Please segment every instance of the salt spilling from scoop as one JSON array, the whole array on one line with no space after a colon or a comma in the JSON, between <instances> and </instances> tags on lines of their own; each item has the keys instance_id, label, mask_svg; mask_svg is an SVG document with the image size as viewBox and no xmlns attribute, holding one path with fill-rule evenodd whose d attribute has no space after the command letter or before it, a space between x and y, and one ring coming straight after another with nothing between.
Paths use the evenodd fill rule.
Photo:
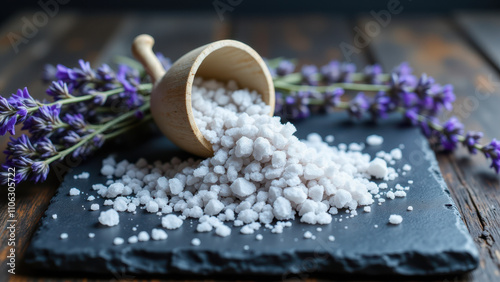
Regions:
<instances>
[{"instance_id":1,"label":"salt spilling from scoop","mask_svg":"<svg viewBox=\"0 0 500 282\"><path fill-rule=\"evenodd\" d=\"M175 158L166 163L157 161L152 164L141 158L134 164L124 160L118 163L111 157L104 160L101 172L109 178L118 178L108 185L98 184L92 186L101 197L114 199L113 209L101 213L100 222L111 226L119 223L114 213L109 211L134 212L138 206L149 212L165 215L160 222L165 229L178 229L186 218L197 218L199 223L196 229L200 232L214 232L220 236L229 236L232 230L225 224L232 222L234 226L241 226L241 234L252 234L263 225L274 233L281 233L285 227L292 226L290 220L299 217L301 222L312 224L328 224L332 222L332 215L345 208L351 212L351 217L357 215L356 208L374 203L373 195L380 198L379 189L387 189L387 184L377 185L371 178L391 180L398 176L397 172L386 163L385 156L401 159L401 151L379 154L380 158L371 159L369 155L361 152L359 146L329 146L319 134L311 133L306 140L300 140L293 134L296 130L293 124L281 122L280 118L268 116L269 107L263 103L258 93L240 88L233 82L224 83L196 78L192 90L192 106L196 124L205 137L213 146L214 156L204 160L189 159L185 161ZM393 199L393 192L389 190L387 197Z\"/></svg>"}]
</instances>

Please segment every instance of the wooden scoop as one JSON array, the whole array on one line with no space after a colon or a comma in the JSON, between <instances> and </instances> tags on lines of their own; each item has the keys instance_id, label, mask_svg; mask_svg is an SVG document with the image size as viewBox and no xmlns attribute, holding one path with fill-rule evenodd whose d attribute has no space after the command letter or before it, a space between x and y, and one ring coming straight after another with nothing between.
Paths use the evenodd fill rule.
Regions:
<instances>
[{"instance_id":1,"label":"wooden scoop","mask_svg":"<svg viewBox=\"0 0 500 282\"><path fill-rule=\"evenodd\" d=\"M152 50L155 41L151 36L144 34L136 37L132 46L133 55L141 62L147 72L151 77L154 84L151 100L151 111L155 121L160 129L174 144L191 153L201 157L209 157L213 155L212 145L208 142L197 127L192 111L191 93L193 81L195 76L222 81L235 80L239 87L255 90L262 95L262 100L271 107L270 115L274 113L275 95L272 78L265 63L256 51L247 45L235 40L221 40L200 47L189 52L176 61L170 69L166 72Z\"/></svg>"}]
</instances>

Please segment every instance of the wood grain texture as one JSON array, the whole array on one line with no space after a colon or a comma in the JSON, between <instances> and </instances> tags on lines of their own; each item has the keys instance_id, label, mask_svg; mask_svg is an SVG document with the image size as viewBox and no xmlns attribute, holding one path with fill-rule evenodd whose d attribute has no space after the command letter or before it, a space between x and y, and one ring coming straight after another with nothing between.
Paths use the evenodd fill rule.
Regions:
<instances>
[{"instance_id":1,"label":"wood grain texture","mask_svg":"<svg viewBox=\"0 0 500 282\"><path fill-rule=\"evenodd\" d=\"M497 71L500 71L500 38L498 35L500 28L500 18L498 12L459 12L454 14L453 19L464 33L465 37L469 38L472 43L485 57L490 62L495 65Z\"/></svg>"},{"instance_id":2,"label":"wood grain texture","mask_svg":"<svg viewBox=\"0 0 500 282\"><path fill-rule=\"evenodd\" d=\"M485 140L500 136L500 129L497 122L500 91L498 87L499 75L461 35L448 20L434 17L408 17L404 19L393 20L373 41L370 45L376 58L386 69L390 69L403 61L408 61L417 75L425 72L443 84L454 84L457 97L454 111L449 115L455 115L465 123L466 129L485 131ZM482 156L469 157L465 150L461 149L454 154L437 154L441 170L461 214L481 254L480 267L474 272L458 279L477 281L499 281L500 256L499 234L500 226L498 208L500 204L499 191L499 178L488 167L487 163ZM363 25L365 18L358 22Z\"/></svg>"}]
</instances>

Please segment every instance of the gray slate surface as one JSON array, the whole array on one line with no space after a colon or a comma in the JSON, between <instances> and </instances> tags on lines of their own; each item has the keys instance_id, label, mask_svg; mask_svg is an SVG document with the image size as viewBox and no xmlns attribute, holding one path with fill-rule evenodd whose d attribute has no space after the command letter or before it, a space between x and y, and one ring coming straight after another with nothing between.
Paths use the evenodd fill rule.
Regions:
<instances>
[{"instance_id":1,"label":"gray slate surface","mask_svg":"<svg viewBox=\"0 0 500 282\"><path fill-rule=\"evenodd\" d=\"M404 159L397 162L399 168L408 163L412 165L412 170L397 180L405 186L408 180L414 181L406 198L386 201L382 206L372 205L372 213L365 213L358 209L359 216L347 220L344 212L334 217L344 219L322 227L322 232L315 231L318 226L303 224L296 221L280 235L261 228L256 234L264 235L263 241L257 241L254 235L239 235L239 227L233 228L231 237L221 238L212 233L199 233L195 231L197 221L186 221L180 229L168 232L168 239L164 241L153 241L115 246L111 243L116 236L126 239L142 230L150 232L152 228L161 228L160 217L140 210L137 214L121 213L119 226L103 227L96 221L100 211L89 211L91 203L86 200L87 196L97 194L90 189L92 184L105 182L105 178L99 175L103 154L91 159L68 174L51 203L32 241L24 262L32 269L104 274L115 273L145 274L149 275L182 273L207 275L212 274L262 274L286 277L298 272L305 272L311 275L334 273L370 275L436 275L467 272L478 266L478 252L450 196L439 170L434 153L418 129L401 126L398 121L390 120L376 126L364 123L352 125L343 113L326 116L315 117L296 123L299 137L304 138L309 132L319 132L323 137L329 134L335 135L335 143L363 142L369 134L378 134L384 137L384 144L377 147L367 147L366 151L372 155L381 150L389 150L404 143ZM144 156L151 160L167 160L173 156L188 157L163 137L156 136L141 142L130 140L108 147L107 151L116 154L118 160L123 159L134 161L139 157ZM387 224L390 214L401 214L405 220L397 226ZM87 180L74 180L73 175L84 171L90 172L91 177ZM67 192L74 186L85 192L82 196L70 197ZM302 235L308 230L317 236L316 240L305 240ZM190 244L192 238L200 238L201 246L194 246ZM101 203L101 211L107 209L102 203L104 199L96 199L93 203ZM64 232L69 234L69 239L61 240L59 236ZM335 242L327 241L330 234L335 236ZM89 231L97 234L92 240L88 236ZM413 206L413 212L406 211L409 205ZM52 214L58 214L58 219L51 218ZM138 224L138 231L131 231ZM389 182L391 188L397 182ZM249 250L244 250L245 245L249 245Z\"/></svg>"}]
</instances>

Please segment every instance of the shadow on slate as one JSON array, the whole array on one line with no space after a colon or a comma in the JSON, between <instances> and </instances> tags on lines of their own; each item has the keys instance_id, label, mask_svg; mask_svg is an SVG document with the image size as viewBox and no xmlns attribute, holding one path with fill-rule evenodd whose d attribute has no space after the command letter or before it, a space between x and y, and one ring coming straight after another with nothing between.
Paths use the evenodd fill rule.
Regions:
<instances>
[{"instance_id":1,"label":"shadow on slate","mask_svg":"<svg viewBox=\"0 0 500 282\"><path fill-rule=\"evenodd\" d=\"M92 184L105 182L106 178L99 174L103 154L96 156L68 174L51 202L31 243L24 262L28 268L52 272L93 273L97 274L124 273L136 275L181 274L205 275L216 274L237 274L278 275L282 277L294 277L293 273L299 272L314 276L324 274L395 275L412 276L458 274L472 270L478 266L478 252L451 198L440 173L434 153L417 128L401 126L394 117L376 126L365 123L354 125L349 123L345 115L340 113L326 116L316 116L297 123L298 137L305 138L309 132L317 132L324 137L329 134L335 135L335 144L357 142L363 142L368 135L377 134L385 137L382 146L368 147L364 151L372 155L381 150L387 151L404 143L403 159L398 161L395 167L400 168L407 163L412 165L412 170L398 178L398 182L388 182L390 188L400 183L406 187L408 179L414 181L406 198L388 200L380 206L374 203L371 214L358 209L359 216L347 219L344 212L333 217L344 221L321 226L322 231L316 231L317 225L302 224L296 219L291 228L285 228L283 234L272 234L269 230L261 228L256 234L262 234L264 239L258 242L253 235L241 235L238 227L233 228L231 236L223 238L211 233L199 233L195 231L197 220L186 220L179 230L168 231L168 240L141 242L134 244L113 245L113 239L118 236L125 239L144 230L150 233L153 228L161 228L160 216L139 210L136 215L129 213L120 213L120 225L112 227L104 227L97 222L100 211L90 211L90 203L100 203L101 210L107 210L102 198L89 202L86 197L97 194L91 188ZM147 157L151 162L158 159L166 161L175 156L189 158L165 138L158 135L143 142L127 141L113 151L118 161L124 159L134 161L141 157ZM388 225L388 219L391 214L402 214L404 221L399 225ZM90 179L73 180L73 175L84 171L90 172ZM72 197L68 194L71 187L78 187L85 194ZM314 240L303 238L304 231L310 231L318 238ZM194 237L201 240L201 246L192 246L190 242ZM69 239L60 240L60 233L69 233ZM335 242L328 241L329 235L335 235ZM95 238L88 238L88 232L95 233ZM413 211L406 211L409 205L413 206ZM249 250L244 250L245 245L249 245ZM138 224L137 231L131 229ZM57 213L57 220L51 217Z\"/></svg>"}]
</instances>

